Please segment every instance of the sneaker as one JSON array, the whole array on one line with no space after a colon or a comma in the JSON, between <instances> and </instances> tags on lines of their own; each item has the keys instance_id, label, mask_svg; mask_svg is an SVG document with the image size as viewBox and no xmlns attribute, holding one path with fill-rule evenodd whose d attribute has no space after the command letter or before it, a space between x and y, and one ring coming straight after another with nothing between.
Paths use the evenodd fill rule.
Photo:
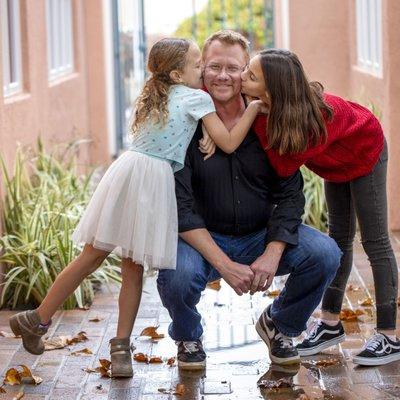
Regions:
<instances>
[{"instance_id":1,"label":"sneaker","mask_svg":"<svg viewBox=\"0 0 400 400\"><path fill-rule=\"evenodd\" d=\"M195 341L180 341L175 343L178 345L178 352L177 359L178 367L185 370L200 370L206 368L206 354L203 348L201 340Z\"/></svg>"},{"instance_id":2,"label":"sneaker","mask_svg":"<svg viewBox=\"0 0 400 400\"><path fill-rule=\"evenodd\" d=\"M11 329L16 336L21 336L25 350L32 354L39 355L43 353L45 348L42 336L47 333L49 327L51 322L47 325L42 325L38 314L36 310L30 310L16 314L10 318L9 323Z\"/></svg>"},{"instance_id":3,"label":"sneaker","mask_svg":"<svg viewBox=\"0 0 400 400\"><path fill-rule=\"evenodd\" d=\"M346 336L341 322L339 321L335 326L331 326L318 319L311 325L307 332L306 337L303 342L297 345L298 352L301 357L314 355L330 347L338 344L344 341Z\"/></svg>"},{"instance_id":4,"label":"sneaker","mask_svg":"<svg viewBox=\"0 0 400 400\"><path fill-rule=\"evenodd\" d=\"M366 343L363 349L360 353L353 357L353 363L356 364L368 366L374 366L386 364L395 361L400 360L400 340L393 341L385 335L381 333L377 333L370 338Z\"/></svg>"},{"instance_id":5,"label":"sneaker","mask_svg":"<svg viewBox=\"0 0 400 400\"><path fill-rule=\"evenodd\" d=\"M269 355L272 362L279 364L294 364L300 362L300 358L291 338L284 335L280 332L272 320L269 315L269 306L261 315L256 324L256 331L266 344L269 350Z\"/></svg>"}]
</instances>

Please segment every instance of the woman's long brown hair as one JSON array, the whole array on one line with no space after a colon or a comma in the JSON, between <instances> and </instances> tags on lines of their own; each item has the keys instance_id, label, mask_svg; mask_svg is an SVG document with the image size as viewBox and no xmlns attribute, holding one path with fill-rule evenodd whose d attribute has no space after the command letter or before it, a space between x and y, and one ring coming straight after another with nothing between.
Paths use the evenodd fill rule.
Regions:
<instances>
[{"instance_id":1,"label":"woman's long brown hair","mask_svg":"<svg viewBox=\"0 0 400 400\"><path fill-rule=\"evenodd\" d=\"M137 99L131 131L134 135L138 134L142 125L147 122L163 125L167 122L168 116L168 98L170 86L176 83L170 76L170 72L174 70L183 71L186 61L186 56L191 43L189 40L176 38L167 38L157 41L150 50L148 62L148 69L151 75L144 85L143 89Z\"/></svg>"},{"instance_id":2,"label":"woman's long brown hair","mask_svg":"<svg viewBox=\"0 0 400 400\"><path fill-rule=\"evenodd\" d=\"M323 101L323 86L318 82L309 82L306 76L301 63L296 55L290 51L278 49L269 49L259 52L261 66L264 76L266 90L270 98L271 105L268 119L267 136L269 148L277 150L281 154L293 154L303 152L308 148L327 142L327 133L325 120L330 121L333 116L333 109Z\"/></svg>"}]
</instances>

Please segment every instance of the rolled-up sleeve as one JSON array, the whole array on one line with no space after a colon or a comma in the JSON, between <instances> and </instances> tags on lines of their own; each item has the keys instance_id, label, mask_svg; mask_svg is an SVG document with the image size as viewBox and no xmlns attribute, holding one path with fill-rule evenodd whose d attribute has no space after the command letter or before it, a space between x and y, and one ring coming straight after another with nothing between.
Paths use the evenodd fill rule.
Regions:
<instances>
[{"instance_id":1,"label":"rolled-up sleeve","mask_svg":"<svg viewBox=\"0 0 400 400\"><path fill-rule=\"evenodd\" d=\"M303 192L303 180L300 170L286 178L281 178L276 175L272 187L272 200L276 205L271 216L268 223L267 236L267 243L274 241L281 241L291 245L298 245L298 228L302 221L301 217L304 211L305 200Z\"/></svg>"},{"instance_id":2,"label":"rolled-up sleeve","mask_svg":"<svg viewBox=\"0 0 400 400\"><path fill-rule=\"evenodd\" d=\"M183 232L207 227L201 215L195 212L194 205L195 202L192 185L192 167L190 157L191 147L190 145L185 160L185 164L184 168L175 173L175 185L178 213L178 229L180 233Z\"/></svg>"}]
</instances>

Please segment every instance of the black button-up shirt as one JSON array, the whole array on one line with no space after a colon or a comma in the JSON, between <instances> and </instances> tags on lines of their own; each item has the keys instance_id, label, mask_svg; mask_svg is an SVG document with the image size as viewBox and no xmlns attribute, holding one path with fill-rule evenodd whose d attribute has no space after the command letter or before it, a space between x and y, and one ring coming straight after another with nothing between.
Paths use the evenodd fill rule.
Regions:
<instances>
[{"instance_id":1,"label":"black button-up shirt","mask_svg":"<svg viewBox=\"0 0 400 400\"><path fill-rule=\"evenodd\" d=\"M198 142L202 135L200 122L187 151L184 168L175 174L176 190L178 209L179 231L183 232L200 228L205 228L211 231L223 234L237 236L249 234L267 227L267 243L276 240L296 245L298 241L297 231L304 208L303 181L299 171L288 178L280 178L270 164L254 132L250 131L242 143L235 152L229 155L217 149L215 154L207 160L203 160L204 155L198 149Z\"/></svg>"}]
</instances>

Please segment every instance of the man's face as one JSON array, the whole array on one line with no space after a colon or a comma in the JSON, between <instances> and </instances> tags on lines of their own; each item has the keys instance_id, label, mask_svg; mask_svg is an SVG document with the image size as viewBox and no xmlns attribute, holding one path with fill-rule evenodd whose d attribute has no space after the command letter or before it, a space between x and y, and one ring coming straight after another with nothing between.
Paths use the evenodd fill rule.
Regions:
<instances>
[{"instance_id":1,"label":"man's face","mask_svg":"<svg viewBox=\"0 0 400 400\"><path fill-rule=\"evenodd\" d=\"M231 45L222 43L215 39L210 45L203 56L204 62L204 84L212 98L218 102L225 103L240 95L241 89L241 73L246 65L248 58L244 49L238 44Z\"/></svg>"}]
</instances>

